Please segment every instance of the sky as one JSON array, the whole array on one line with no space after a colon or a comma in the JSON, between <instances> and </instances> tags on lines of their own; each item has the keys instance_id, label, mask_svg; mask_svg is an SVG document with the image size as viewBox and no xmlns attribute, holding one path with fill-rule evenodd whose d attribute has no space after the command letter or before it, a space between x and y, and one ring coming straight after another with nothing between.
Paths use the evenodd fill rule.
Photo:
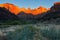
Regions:
<instances>
[{"instance_id":1,"label":"sky","mask_svg":"<svg viewBox=\"0 0 60 40\"><path fill-rule=\"evenodd\" d=\"M16 6L28 8L30 7L31 8L36 8L40 6L47 7L45 8L50 8L52 6L54 2L60 2L60 0L0 0L0 4L7 3L15 4Z\"/></svg>"}]
</instances>

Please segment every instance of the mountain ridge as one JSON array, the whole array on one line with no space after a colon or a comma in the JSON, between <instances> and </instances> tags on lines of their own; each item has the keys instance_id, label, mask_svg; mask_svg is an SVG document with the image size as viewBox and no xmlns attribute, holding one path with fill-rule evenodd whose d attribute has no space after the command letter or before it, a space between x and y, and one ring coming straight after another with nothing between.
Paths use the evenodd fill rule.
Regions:
<instances>
[{"instance_id":1,"label":"mountain ridge","mask_svg":"<svg viewBox=\"0 0 60 40\"><path fill-rule=\"evenodd\" d=\"M6 8L11 12L17 15L18 13L22 11L28 14L30 13L34 15L40 14L47 11L47 9L46 8L41 6L37 8L33 9L29 8L25 9L27 8L18 8L20 7L13 5L15 4L5 3L4 4L0 4L0 7L5 7Z\"/></svg>"},{"instance_id":2,"label":"mountain ridge","mask_svg":"<svg viewBox=\"0 0 60 40\"><path fill-rule=\"evenodd\" d=\"M7 18L8 19L10 18L10 16L12 16L11 18L13 19L13 18L15 18L15 17L19 19L16 20L15 21L18 21L18 23L20 22L20 23L25 23L26 22L27 23L47 22L47 23L51 23L52 21L54 24L55 22L57 23L58 22L60 23L59 19L60 20L60 3L56 3L51 8L49 8L49 10L47 12L46 9L44 7L42 7L41 6L38 8L33 9L32 10L29 8L25 10L25 8L24 7L19 9L20 10L19 13L16 15L7 9L8 11L6 11L6 8L4 6L5 10L2 10L2 9L0 10L1 12L0 13L1 15L5 15L5 16L2 16L3 18L2 19L6 18L5 16L7 15L8 18ZM22 12L21 10L23 10ZM43 10L44 12L42 12ZM15 15L14 17L13 15ZM40 11L40 10L42 10ZM2 13L4 13L2 14ZM5 13L7 13L5 14ZM3 7L2 8L3 8ZM44 10L43 9L44 9ZM45 11L46 11L46 12ZM12 15L11 15L12 14ZM9 15L10 15L10 16ZM16 16L17 16L17 17ZM16 23L17 23L17 22Z\"/></svg>"}]
</instances>

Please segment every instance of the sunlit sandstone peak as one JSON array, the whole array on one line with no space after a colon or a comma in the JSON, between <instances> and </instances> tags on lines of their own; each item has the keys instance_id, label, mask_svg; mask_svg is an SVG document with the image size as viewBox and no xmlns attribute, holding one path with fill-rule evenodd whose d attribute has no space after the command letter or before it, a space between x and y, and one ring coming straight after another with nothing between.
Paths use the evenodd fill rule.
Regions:
<instances>
[{"instance_id":1,"label":"sunlit sandstone peak","mask_svg":"<svg viewBox=\"0 0 60 40\"><path fill-rule=\"evenodd\" d=\"M26 13L30 13L28 14L32 13L32 9L31 8L27 8L27 9Z\"/></svg>"},{"instance_id":2,"label":"sunlit sandstone peak","mask_svg":"<svg viewBox=\"0 0 60 40\"><path fill-rule=\"evenodd\" d=\"M32 13L35 15L39 14L43 14L42 13L47 11L48 10L44 7L41 6L35 9L33 9Z\"/></svg>"},{"instance_id":3,"label":"sunlit sandstone peak","mask_svg":"<svg viewBox=\"0 0 60 40\"><path fill-rule=\"evenodd\" d=\"M13 5L15 4L5 3L4 4L0 4L0 7L4 7L10 11L11 12L17 15L19 13L22 11L28 14L30 13L34 15L40 14L47 11L47 9L46 8L41 6L37 8L34 9L28 8L27 9L23 7L24 8L18 8L20 7Z\"/></svg>"},{"instance_id":4,"label":"sunlit sandstone peak","mask_svg":"<svg viewBox=\"0 0 60 40\"><path fill-rule=\"evenodd\" d=\"M20 12L20 8L12 4L8 3L3 3L5 4L0 4L0 7L4 7L10 11L11 12L15 14L19 13Z\"/></svg>"}]
</instances>

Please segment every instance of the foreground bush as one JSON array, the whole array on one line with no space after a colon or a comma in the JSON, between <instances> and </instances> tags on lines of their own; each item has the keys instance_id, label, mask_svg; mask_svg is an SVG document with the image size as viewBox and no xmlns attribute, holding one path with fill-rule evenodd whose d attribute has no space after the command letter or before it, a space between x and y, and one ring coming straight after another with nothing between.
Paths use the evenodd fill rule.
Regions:
<instances>
[{"instance_id":1,"label":"foreground bush","mask_svg":"<svg viewBox=\"0 0 60 40\"><path fill-rule=\"evenodd\" d=\"M6 40L60 40L60 28L58 24L58 26L54 25L56 26L48 25L28 25L22 26L24 25L20 26L19 26L17 30L17 28L13 31L11 31L7 32L6 38L8 39ZM14 25L14 27L15 27L15 26Z\"/></svg>"},{"instance_id":2,"label":"foreground bush","mask_svg":"<svg viewBox=\"0 0 60 40\"><path fill-rule=\"evenodd\" d=\"M7 35L8 40L33 40L34 38L34 36L36 32L35 31L36 29L31 26L28 27L28 26L24 27L20 28L22 29L17 29L17 30L13 32L9 32Z\"/></svg>"}]
</instances>

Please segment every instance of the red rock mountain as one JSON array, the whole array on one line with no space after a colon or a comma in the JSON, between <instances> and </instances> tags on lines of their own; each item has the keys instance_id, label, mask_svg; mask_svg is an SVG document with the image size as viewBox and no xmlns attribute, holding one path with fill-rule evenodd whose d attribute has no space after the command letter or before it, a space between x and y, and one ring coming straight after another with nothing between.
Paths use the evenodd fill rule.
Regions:
<instances>
[{"instance_id":1,"label":"red rock mountain","mask_svg":"<svg viewBox=\"0 0 60 40\"><path fill-rule=\"evenodd\" d=\"M60 2L55 2L53 6L51 7L51 11L54 12L58 11L59 13L60 11Z\"/></svg>"},{"instance_id":2,"label":"red rock mountain","mask_svg":"<svg viewBox=\"0 0 60 40\"><path fill-rule=\"evenodd\" d=\"M32 13L34 15L40 14L47 11L47 9L46 8L41 6L37 8L33 9L27 8L28 9L23 8L19 8L19 7L9 3L3 3L5 4L0 4L0 7L4 7L10 11L11 12L17 15L19 13L22 11L26 13Z\"/></svg>"},{"instance_id":3,"label":"red rock mountain","mask_svg":"<svg viewBox=\"0 0 60 40\"><path fill-rule=\"evenodd\" d=\"M10 11L11 12L15 14L19 13L20 12L20 8L12 4L6 3L4 4L0 4L0 7L4 7Z\"/></svg>"}]
</instances>

